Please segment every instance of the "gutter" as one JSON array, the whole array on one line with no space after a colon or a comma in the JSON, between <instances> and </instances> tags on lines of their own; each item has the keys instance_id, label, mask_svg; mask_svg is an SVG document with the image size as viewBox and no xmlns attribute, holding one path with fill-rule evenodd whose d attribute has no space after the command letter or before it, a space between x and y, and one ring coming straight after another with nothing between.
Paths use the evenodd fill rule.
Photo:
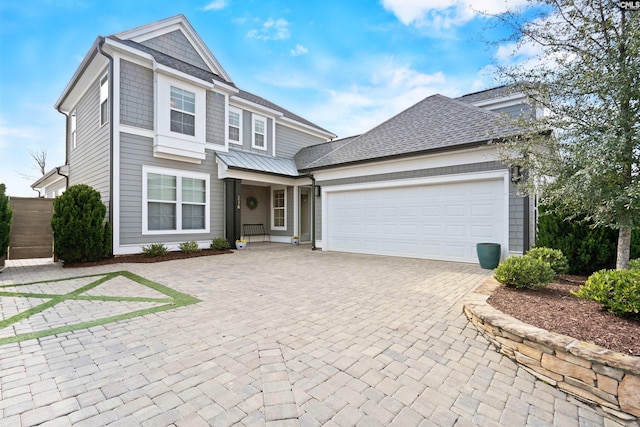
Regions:
<instances>
[{"instance_id":1,"label":"gutter","mask_svg":"<svg viewBox=\"0 0 640 427\"><path fill-rule=\"evenodd\" d=\"M113 183L114 179L114 172L113 168L114 162L114 98L114 58L103 50L103 46L105 42L105 37L101 36L98 39L98 44L97 48L99 52L109 60L108 74L109 78L109 154L110 158L109 177L109 216L108 220L111 228L113 226L114 212L113 213L114 187ZM112 228L111 247L111 255L114 251L113 242L113 228Z\"/></svg>"},{"instance_id":2,"label":"gutter","mask_svg":"<svg viewBox=\"0 0 640 427\"><path fill-rule=\"evenodd\" d=\"M59 166L57 167L56 168L56 173L60 176L64 177L65 179L65 189L69 187L69 176L67 175L62 174L60 171L61 167Z\"/></svg>"}]
</instances>

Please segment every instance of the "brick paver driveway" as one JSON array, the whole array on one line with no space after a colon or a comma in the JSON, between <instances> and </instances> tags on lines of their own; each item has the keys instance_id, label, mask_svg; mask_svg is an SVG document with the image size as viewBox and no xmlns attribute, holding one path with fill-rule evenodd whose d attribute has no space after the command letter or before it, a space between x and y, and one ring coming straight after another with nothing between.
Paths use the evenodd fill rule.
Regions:
<instances>
[{"instance_id":1,"label":"brick paver driveway","mask_svg":"<svg viewBox=\"0 0 640 427\"><path fill-rule=\"evenodd\" d=\"M0 277L1 285L125 270L202 300L196 304L84 329L0 346L0 425L130 425L226 426L231 425L304 426L327 425L397 426L535 425L582 426L615 424L542 382L493 351L461 314L461 298L491 273L473 265L351 254L312 252L306 247L272 244L226 255L155 264L126 264L80 269L64 269L52 264L34 267L9 267Z\"/></svg>"}]
</instances>

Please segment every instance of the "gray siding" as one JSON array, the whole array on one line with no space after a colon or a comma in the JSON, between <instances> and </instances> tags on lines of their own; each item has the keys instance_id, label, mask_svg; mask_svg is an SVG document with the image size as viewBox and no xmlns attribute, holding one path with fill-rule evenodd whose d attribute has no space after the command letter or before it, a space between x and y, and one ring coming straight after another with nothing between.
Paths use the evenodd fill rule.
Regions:
<instances>
[{"instance_id":1,"label":"gray siding","mask_svg":"<svg viewBox=\"0 0 640 427\"><path fill-rule=\"evenodd\" d=\"M153 139L125 133L121 133L120 170L120 244L177 243L192 240L205 240L224 236L224 182L217 178L217 165L212 151L207 151L205 160L199 165L157 158L153 157ZM142 235L142 165L205 173L210 173L210 234L205 234Z\"/></svg>"},{"instance_id":2,"label":"gray siding","mask_svg":"<svg viewBox=\"0 0 640 427\"><path fill-rule=\"evenodd\" d=\"M100 88L99 79L105 74L101 73L99 78L91 85L89 89L80 100L76 106L76 148L69 146L69 185L82 184L88 185L100 192L102 201L107 207L108 213L110 208L110 170L111 166L110 159L110 121L101 127L100 122ZM67 140L72 144L70 136ZM109 84L113 81L110 77Z\"/></svg>"},{"instance_id":3,"label":"gray siding","mask_svg":"<svg viewBox=\"0 0 640 427\"><path fill-rule=\"evenodd\" d=\"M154 126L154 87L153 70L130 62L125 60L121 60L120 65L120 123L146 129L153 130Z\"/></svg>"},{"instance_id":4,"label":"gray siding","mask_svg":"<svg viewBox=\"0 0 640 427\"><path fill-rule=\"evenodd\" d=\"M224 146L225 144L225 136L224 129L226 121L225 114L225 101L224 96L216 92L207 91L206 96L206 142Z\"/></svg>"},{"instance_id":5,"label":"gray siding","mask_svg":"<svg viewBox=\"0 0 640 427\"><path fill-rule=\"evenodd\" d=\"M267 151L264 150L252 148L252 113L248 111L242 110L243 115L242 118L242 150L265 155L272 155L273 137L272 139L273 131L273 120L269 118L266 118L266 129ZM232 145L235 147L239 147L239 145Z\"/></svg>"},{"instance_id":6,"label":"gray siding","mask_svg":"<svg viewBox=\"0 0 640 427\"><path fill-rule=\"evenodd\" d=\"M140 43L146 46L204 70L211 71L203 60L184 35L179 29L174 31Z\"/></svg>"},{"instance_id":7,"label":"gray siding","mask_svg":"<svg viewBox=\"0 0 640 427\"><path fill-rule=\"evenodd\" d=\"M326 139L315 137L289 127L276 124L276 157L292 158L301 148L326 142Z\"/></svg>"},{"instance_id":8,"label":"gray siding","mask_svg":"<svg viewBox=\"0 0 640 427\"><path fill-rule=\"evenodd\" d=\"M344 179L321 181L317 181L317 185L324 186L344 185L360 183L376 182L445 175L505 169L505 166L498 162L484 162L478 163L435 168L382 174L356 177ZM523 211L523 198L516 191L515 185L510 183L509 200L509 251L516 252L521 252L523 249L523 232L524 228ZM322 236L321 220L322 210L322 200L316 197L316 238L321 240Z\"/></svg>"}]
</instances>

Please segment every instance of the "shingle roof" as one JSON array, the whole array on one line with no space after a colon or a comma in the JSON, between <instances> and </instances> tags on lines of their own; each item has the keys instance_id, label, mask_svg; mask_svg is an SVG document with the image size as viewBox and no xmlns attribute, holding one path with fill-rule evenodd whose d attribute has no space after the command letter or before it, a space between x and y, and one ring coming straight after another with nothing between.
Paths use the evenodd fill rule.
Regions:
<instances>
[{"instance_id":1,"label":"shingle roof","mask_svg":"<svg viewBox=\"0 0 640 427\"><path fill-rule=\"evenodd\" d=\"M200 68L182 61L139 43L129 40L121 40L114 36L108 36L110 38L151 55L159 63L168 67L182 72L207 82L216 81L224 83L231 86L236 87L234 83L230 82L208 70L204 70ZM278 111L282 112L285 117L327 133L332 133L325 129L305 119L282 107L252 93L239 89L239 93L236 96L259 105Z\"/></svg>"},{"instance_id":2,"label":"shingle roof","mask_svg":"<svg viewBox=\"0 0 640 427\"><path fill-rule=\"evenodd\" d=\"M254 153L232 150L227 153L216 153L216 156L227 166L233 169L237 169L255 171L284 176L296 177L300 175L293 159L276 158Z\"/></svg>"},{"instance_id":3,"label":"shingle roof","mask_svg":"<svg viewBox=\"0 0 640 427\"><path fill-rule=\"evenodd\" d=\"M294 157L295 164L299 170L304 170L315 161L334 150L358 137L357 135L328 142L302 148Z\"/></svg>"},{"instance_id":4,"label":"shingle roof","mask_svg":"<svg viewBox=\"0 0 640 427\"><path fill-rule=\"evenodd\" d=\"M427 152L432 150L454 148L520 134L523 130L509 124L500 115L442 95L433 95L423 100L371 130L336 147L312 162L305 165L303 169L313 169L364 161L380 159Z\"/></svg>"}]
</instances>

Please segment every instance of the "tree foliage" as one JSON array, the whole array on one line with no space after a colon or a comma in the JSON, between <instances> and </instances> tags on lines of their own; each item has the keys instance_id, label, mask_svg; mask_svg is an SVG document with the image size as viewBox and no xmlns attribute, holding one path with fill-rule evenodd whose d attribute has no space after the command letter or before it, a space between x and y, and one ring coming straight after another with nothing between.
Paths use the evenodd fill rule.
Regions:
<instances>
[{"instance_id":1,"label":"tree foliage","mask_svg":"<svg viewBox=\"0 0 640 427\"><path fill-rule=\"evenodd\" d=\"M77 262L94 261L105 258L109 255L111 234L109 225L105 221L106 208L101 200L100 193L89 186L82 184L69 187L61 196L54 199L54 211L51 223L54 236L54 252L57 257L66 263Z\"/></svg>"},{"instance_id":2,"label":"tree foliage","mask_svg":"<svg viewBox=\"0 0 640 427\"><path fill-rule=\"evenodd\" d=\"M501 16L502 20L513 27L512 41L516 41L516 56L533 49L539 53L529 61L513 66L500 66L500 74L528 96L534 105L548 113L541 119L521 118L532 132L527 137L509 141L502 149L503 160L510 164L519 164L529 170L529 177L522 186L526 192L539 194L543 204L561 206L573 216L619 231L617 268L626 268L629 258L631 231L640 227L640 13L620 8L617 2L609 0L530 0L528 4L538 6L542 11L534 20L515 10ZM551 137L542 137L546 130L553 130Z\"/></svg>"},{"instance_id":3,"label":"tree foliage","mask_svg":"<svg viewBox=\"0 0 640 427\"><path fill-rule=\"evenodd\" d=\"M9 197L5 194L6 188L5 184L0 183L0 257L6 255L10 241L10 229L12 221L13 213L9 203Z\"/></svg>"}]
</instances>

